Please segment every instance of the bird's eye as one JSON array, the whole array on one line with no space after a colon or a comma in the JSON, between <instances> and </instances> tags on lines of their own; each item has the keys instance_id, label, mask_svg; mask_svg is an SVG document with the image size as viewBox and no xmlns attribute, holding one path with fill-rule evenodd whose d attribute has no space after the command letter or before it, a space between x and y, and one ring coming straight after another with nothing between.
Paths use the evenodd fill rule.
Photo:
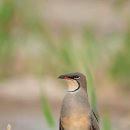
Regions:
<instances>
[{"instance_id":1,"label":"bird's eye","mask_svg":"<svg viewBox=\"0 0 130 130\"><path fill-rule=\"evenodd\" d=\"M81 77L77 75L72 78L76 79L79 79Z\"/></svg>"}]
</instances>

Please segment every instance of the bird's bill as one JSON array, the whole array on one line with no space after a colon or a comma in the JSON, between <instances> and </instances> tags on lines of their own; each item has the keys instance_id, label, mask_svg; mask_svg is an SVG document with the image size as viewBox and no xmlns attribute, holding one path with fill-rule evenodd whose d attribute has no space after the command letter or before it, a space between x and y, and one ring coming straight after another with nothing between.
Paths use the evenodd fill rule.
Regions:
<instances>
[{"instance_id":1,"label":"bird's bill","mask_svg":"<svg viewBox=\"0 0 130 130\"><path fill-rule=\"evenodd\" d=\"M61 75L57 78L68 80L72 79L68 77L69 76L63 75Z\"/></svg>"}]
</instances>

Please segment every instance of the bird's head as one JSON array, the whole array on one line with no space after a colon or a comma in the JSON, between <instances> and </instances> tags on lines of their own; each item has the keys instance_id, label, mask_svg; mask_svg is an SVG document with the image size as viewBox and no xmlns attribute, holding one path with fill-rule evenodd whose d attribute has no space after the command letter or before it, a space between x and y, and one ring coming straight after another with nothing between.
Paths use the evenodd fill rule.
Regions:
<instances>
[{"instance_id":1,"label":"bird's head","mask_svg":"<svg viewBox=\"0 0 130 130\"><path fill-rule=\"evenodd\" d=\"M80 89L80 87L84 88L86 91L86 78L83 74L76 72L77 73L72 73L61 75L57 78L63 79L67 81L69 88L68 86L68 91L71 92L73 92L79 89Z\"/></svg>"}]
</instances>

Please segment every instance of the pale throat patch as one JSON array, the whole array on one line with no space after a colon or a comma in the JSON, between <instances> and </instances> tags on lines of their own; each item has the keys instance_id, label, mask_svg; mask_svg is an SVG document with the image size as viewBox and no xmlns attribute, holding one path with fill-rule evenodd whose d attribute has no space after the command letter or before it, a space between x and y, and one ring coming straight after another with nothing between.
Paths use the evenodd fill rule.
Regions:
<instances>
[{"instance_id":1,"label":"pale throat patch","mask_svg":"<svg viewBox=\"0 0 130 130\"><path fill-rule=\"evenodd\" d=\"M76 80L75 80L69 79L71 80L66 80L68 84L68 91L72 91L76 90L79 86L79 85Z\"/></svg>"}]
</instances>

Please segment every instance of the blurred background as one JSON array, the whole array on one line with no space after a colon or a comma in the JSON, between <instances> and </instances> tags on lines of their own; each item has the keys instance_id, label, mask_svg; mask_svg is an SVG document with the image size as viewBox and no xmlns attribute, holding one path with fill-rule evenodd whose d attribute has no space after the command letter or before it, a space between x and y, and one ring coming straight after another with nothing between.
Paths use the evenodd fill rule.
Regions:
<instances>
[{"instance_id":1,"label":"blurred background","mask_svg":"<svg viewBox=\"0 0 130 130\"><path fill-rule=\"evenodd\" d=\"M103 0L93 1L87 0L36 0L0 0L0 129L5 130L8 123L12 124L12 130L47 130L51 129L54 130L58 129L59 113L61 105L61 102L66 92L66 85L64 82L57 79L59 75L72 72L82 72L87 76L88 84L89 98L93 109L99 113L102 130L123 130L121 129L130 130L130 58L130 0Z\"/></svg>"}]
</instances>

